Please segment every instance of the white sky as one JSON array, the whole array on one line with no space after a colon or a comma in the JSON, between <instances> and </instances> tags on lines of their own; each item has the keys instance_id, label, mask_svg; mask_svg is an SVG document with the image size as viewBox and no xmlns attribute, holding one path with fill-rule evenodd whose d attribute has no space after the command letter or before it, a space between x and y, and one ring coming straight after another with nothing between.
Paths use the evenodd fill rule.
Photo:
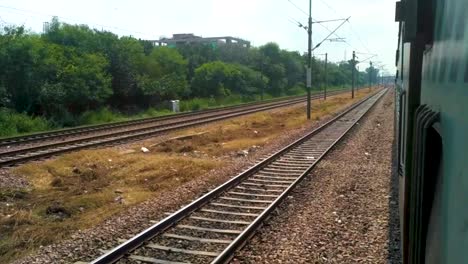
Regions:
<instances>
[{"instance_id":1,"label":"white sky","mask_svg":"<svg viewBox=\"0 0 468 264\"><path fill-rule=\"evenodd\" d=\"M158 39L162 36L170 36L174 33L193 33L207 37L214 36L237 36L251 41L253 45L258 46L271 41L278 43L282 48L303 52L307 51L307 35L304 29L295 26L291 20L297 20L306 25L307 17L300 9L308 12L308 0L131 0L82 0L78 1L52 0L0 0L0 24L10 24L23 25L36 32L42 32L42 22L50 21L52 16L58 16L61 21L73 24L86 24L93 28L104 29L120 35L129 35L144 39ZM371 59L384 65L387 72L394 74L394 61L397 42L397 25L394 21L395 0L313 0L313 17L316 21L350 17L351 23L347 23L335 33L341 37L345 37L348 43L326 42L316 50L315 54L329 53L330 61L340 61L345 58L350 59L353 50L363 53L376 53L379 57ZM314 44L320 41L330 32L316 23L313 27ZM332 30L342 22L322 24ZM357 55L362 60L370 56L363 54ZM367 63L359 65L361 69L368 67Z\"/></svg>"}]
</instances>

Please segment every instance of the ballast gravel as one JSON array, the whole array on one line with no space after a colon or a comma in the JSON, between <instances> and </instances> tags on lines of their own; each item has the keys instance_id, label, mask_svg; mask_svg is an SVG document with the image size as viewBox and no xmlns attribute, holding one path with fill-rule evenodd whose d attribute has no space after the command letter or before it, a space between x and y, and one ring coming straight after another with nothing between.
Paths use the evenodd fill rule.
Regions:
<instances>
[{"instance_id":1,"label":"ballast gravel","mask_svg":"<svg viewBox=\"0 0 468 264\"><path fill-rule=\"evenodd\" d=\"M18 264L51 263L70 263L91 261L102 254L103 250L107 250L119 245L119 239L128 239L166 217L165 213L174 212L219 185L255 164L260 160L281 149L314 128L325 122L332 117L326 117L319 121L315 121L298 129L285 131L283 136L244 157L233 158L229 165L212 171L196 179L171 190L162 192L153 198L130 208L89 229L78 231L68 239L41 248L32 254L12 263ZM269 110L274 113L288 108Z\"/></svg>"},{"instance_id":2,"label":"ballast gravel","mask_svg":"<svg viewBox=\"0 0 468 264\"><path fill-rule=\"evenodd\" d=\"M280 207L276 215L271 218L256 235L238 254L231 263L400 263L398 216L397 179L392 173L392 147L394 143L393 117L393 92L389 92L355 128L318 165L309 176Z\"/></svg>"},{"instance_id":3,"label":"ballast gravel","mask_svg":"<svg viewBox=\"0 0 468 264\"><path fill-rule=\"evenodd\" d=\"M299 129L285 131L284 135L267 145L245 157L235 158L229 165L221 169L214 170L195 180L186 183L172 190L163 192L151 199L114 216L90 229L78 231L68 239L48 246L43 247L33 254L17 261L13 263L73 263L79 261L89 261L101 255L103 251L119 245L119 239L128 239L166 216L164 213L173 212L244 170L253 165L259 160L280 149L303 135L312 128L317 126L329 119L327 118L321 121L312 123ZM235 261L249 263L272 263L281 259L277 257L267 258L265 252L272 252L268 250L264 252L256 252L252 254L242 251ZM289 258L286 254L281 261L293 263L301 262L301 258ZM274 238L278 241L274 244L266 247L273 251L276 244L280 250L284 235L282 239ZM389 105L387 111L392 112L392 106ZM300 249L300 244L296 244L296 249ZM259 236L254 239L258 242ZM302 263L309 263L307 260Z\"/></svg>"}]
</instances>

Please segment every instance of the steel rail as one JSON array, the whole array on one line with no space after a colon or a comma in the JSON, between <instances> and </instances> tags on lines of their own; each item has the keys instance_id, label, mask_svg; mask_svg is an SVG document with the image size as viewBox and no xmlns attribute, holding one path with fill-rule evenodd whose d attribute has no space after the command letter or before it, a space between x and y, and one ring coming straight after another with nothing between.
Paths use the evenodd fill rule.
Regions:
<instances>
[{"instance_id":1,"label":"steel rail","mask_svg":"<svg viewBox=\"0 0 468 264\"><path fill-rule=\"evenodd\" d=\"M200 118L191 122L183 121L146 128L135 129L131 131L125 131L71 140L36 146L4 152L0 153L0 167L5 166L12 165L24 162L52 156L55 155L87 148L100 146L148 137L153 135L204 124L239 116L258 112L296 104L301 102L293 101L276 105L258 108L250 110L243 110L228 114L221 114L204 118Z\"/></svg>"},{"instance_id":2,"label":"steel rail","mask_svg":"<svg viewBox=\"0 0 468 264\"><path fill-rule=\"evenodd\" d=\"M272 155L206 194L156 224L145 230L91 262L93 264L114 263L127 255L166 230L174 226L179 222L218 197L227 191L237 186L250 177L268 166L290 151L299 146L332 125L337 123L341 118L366 102L370 99L376 98L365 112L360 115L344 132L337 137L334 141L317 159L312 165L307 167L299 177L285 190L245 229L241 232L239 236L214 259L212 263L225 263L231 259L233 255L254 233L261 224L291 191L315 166L338 141L373 107L386 91L381 91L372 95L353 105L326 123Z\"/></svg>"},{"instance_id":3,"label":"steel rail","mask_svg":"<svg viewBox=\"0 0 468 264\"><path fill-rule=\"evenodd\" d=\"M278 99L273 99L268 101L247 103L238 105L219 107L210 109L186 112L156 117L143 118L102 124L75 127L43 132L4 138L0 138L0 146L6 146L17 143L24 143L51 138L59 136L68 136L88 132L95 132L111 128L117 128L135 125L139 125L154 122L193 116L232 109L243 108L253 106L257 106L271 104L291 100L303 99L303 95L299 97L295 97Z\"/></svg>"},{"instance_id":4,"label":"steel rail","mask_svg":"<svg viewBox=\"0 0 468 264\"><path fill-rule=\"evenodd\" d=\"M205 117L195 118L191 120L183 120L165 124L157 124L152 126L121 131L75 139L40 145L0 152L0 167L7 166L51 156L77 150L128 141L142 138L175 130L222 120L252 113L269 110L301 103L306 99L301 98L285 102L281 101L273 104L261 105L245 109L241 109L228 113L215 113ZM321 95L317 95L313 98L320 98ZM341 91L336 91L336 94L341 94Z\"/></svg>"},{"instance_id":5,"label":"steel rail","mask_svg":"<svg viewBox=\"0 0 468 264\"><path fill-rule=\"evenodd\" d=\"M110 129L124 128L128 126L143 125L149 123L194 116L233 109L233 110L259 106L264 106L277 103L286 102L292 100L299 100L297 101L305 100L305 96L295 96L291 97L272 99L259 102L253 102L229 106L226 106L194 111L165 115L165 116L142 118L125 121L114 122L95 125L91 125L41 132L18 136L2 138L0 138L0 147L11 146L17 144L21 144L38 141L46 139L52 139L56 137L70 136L93 132L97 132ZM341 94L347 92L347 89L334 90L334 94ZM313 94L319 96L322 92L318 92Z\"/></svg>"}]
</instances>

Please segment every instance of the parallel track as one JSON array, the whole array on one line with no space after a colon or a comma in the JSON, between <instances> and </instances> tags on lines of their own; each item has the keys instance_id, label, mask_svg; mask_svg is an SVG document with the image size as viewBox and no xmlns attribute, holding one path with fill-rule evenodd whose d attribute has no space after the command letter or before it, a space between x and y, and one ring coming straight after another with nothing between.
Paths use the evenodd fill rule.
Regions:
<instances>
[{"instance_id":1,"label":"parallel track","mask_svg":"<svg viewBox=\"0 0 468 264\"><path fill-rule=\"evenodd\" d=\"M290 99L258 104L248 104L240 106L225 107L204 111L178 114L164 117L151 118L93 126L42 133L27 136L10 138L0 141L0 146L4 146L0 151L0 167L12 165L81 149L124 142L139 139L174 130L221 120L262 111L283 107L305 102L304 97ZM334 95L344 93L344 91L335 91L329 94ZM313 99L321 98L321 95L314 95Z\"/></svg>"},{"instance_id":2,"label":"parallel track","mask_svg":"<svg viewBox=\"0 0 468 264\"><path fill-rule=\"evenodd\" d=\"M292 190L313 168L324 156L376 103L386 91L379 92L356 104L327 123L278 152L215 189L156 224L91 262L92 264L115 263L163 263L167 264L184 263L226 263L233 257L235 252L242 247L280 203Z\"/></svg>"}]
</instances>

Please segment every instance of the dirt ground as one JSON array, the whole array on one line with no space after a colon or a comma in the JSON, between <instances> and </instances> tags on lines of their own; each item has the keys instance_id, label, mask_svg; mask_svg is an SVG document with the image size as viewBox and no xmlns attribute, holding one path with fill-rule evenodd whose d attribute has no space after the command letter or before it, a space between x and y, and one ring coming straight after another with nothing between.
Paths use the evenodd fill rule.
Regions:
<instances>
[{"instance_id":1,"label":"dirt ground","mask_svg":"<svg viewBox=\"0 0 468 264\"><path fill-rule=\"evenodd\" d=\"M180 207L209 188L224 181L249 164L296 138L305 131L365 96L370 92L366 89L358 92L355 99L351 100L347 94L313 102L313 122L306 122L303 105L249 115L194 128L181 130L162 136L116 147L79 151L41 162L34 162L20 166L0 175L8 183L8 177L15 179L19 186L0 187L0 262L5 263L22 257L38 249L40 257L25 258L21 263L43 262L66 263L98 254L99 249L115 246L114 230L126 230L121 234L129 234L141 231L141 222L159 219L164 208ZM96 243L86 241L76 249L76 241L94 236L99 237ZM109 219L128 219L117 226ZM156 202L159 210L155 213L153 208L143 209L139 207L154 206ZM142 153L141 147L149 148L149 153ZM58 245L46 246L64 240ZM180 189L188 193L176 193ZM146 210L146 215L137 215ZM149 199L157 201L144 203Z\"/></svg>"}]
</instances>

